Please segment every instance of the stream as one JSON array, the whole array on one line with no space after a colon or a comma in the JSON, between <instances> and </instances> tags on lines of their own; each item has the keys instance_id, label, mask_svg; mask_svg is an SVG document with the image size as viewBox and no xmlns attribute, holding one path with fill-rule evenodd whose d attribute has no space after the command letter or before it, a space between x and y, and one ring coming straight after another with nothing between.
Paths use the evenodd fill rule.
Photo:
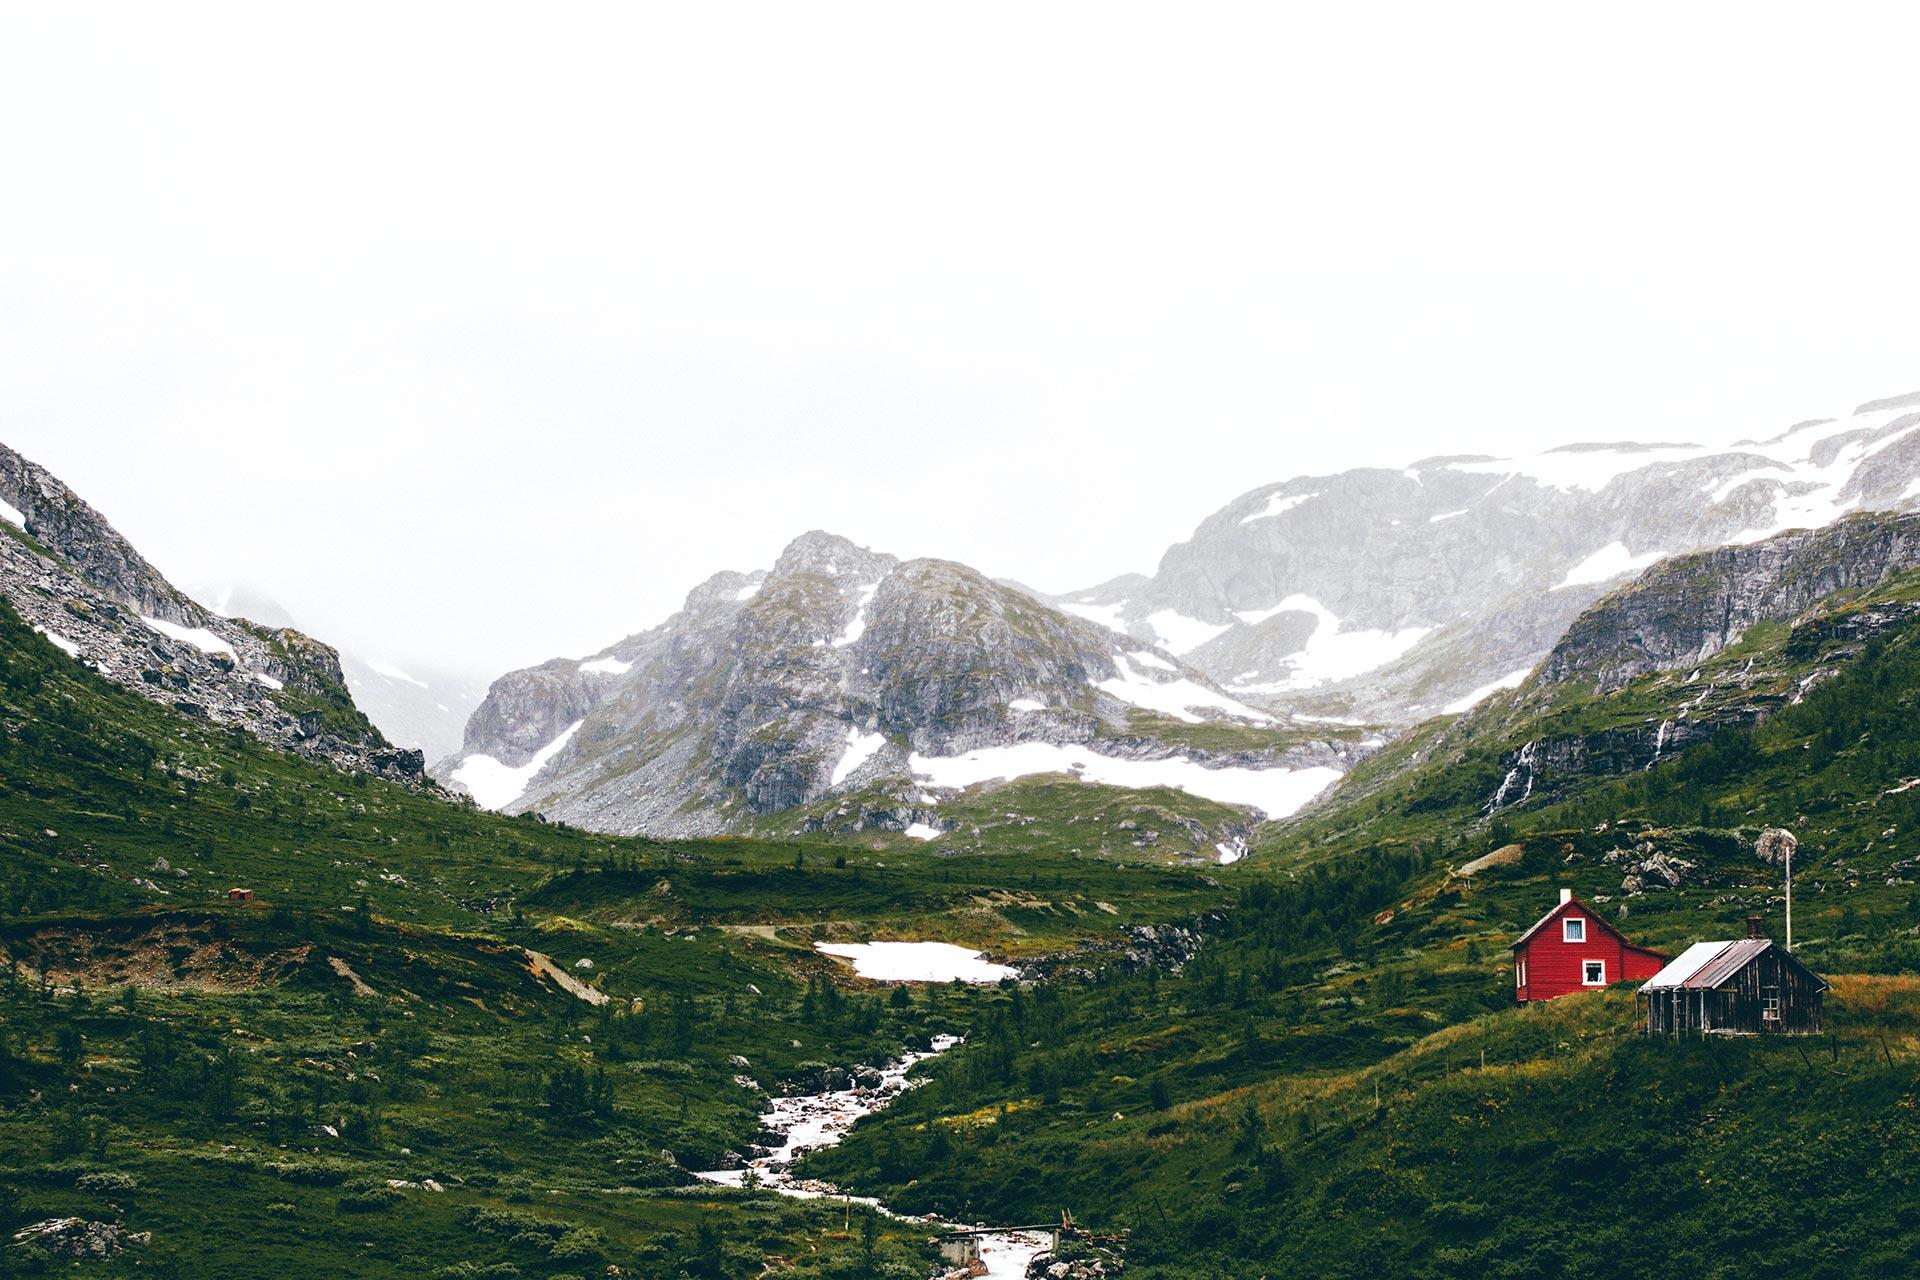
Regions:
<instances>
[{"instance_id":1,"label":"stream","mask_svg":"<svg viewBox=\"0 0 1920 1280\"><path fill-rule=\"evenodd\" d=\"M877 1112L915 1083L906 1078L914 1066L961 1043L957 1036L935 1036L928 1051L909 1052L880 1070L878 1084L851 1083L848 1089L772 1098L760 1118L763 1129L782 1138L780 1144L746 1160L743 1168L696 1173L697 1178L718 1185L743 1187L748 1169L754 1172L757 1186L788 1196L810 1199L848 1199L898 1219L924 1223L933 1232L955 1229L958 1225L934 1218L895 1213L874 1197L850 1196L827 1182L793 1177L792 1163L809 1151L837 1145L863 1116ZM1048 1235L1026 1232L999 1232L980 1237L981 1259L990 1280L1023 1280L1030 1259L1050 1247Z\"/></svg>"}]
</instances>

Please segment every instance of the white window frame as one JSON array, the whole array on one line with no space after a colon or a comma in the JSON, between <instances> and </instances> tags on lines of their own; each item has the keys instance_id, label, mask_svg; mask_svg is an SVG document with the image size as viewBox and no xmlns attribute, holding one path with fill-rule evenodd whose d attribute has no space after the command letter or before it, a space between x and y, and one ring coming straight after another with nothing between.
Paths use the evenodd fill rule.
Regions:
<instances>
[{"instance_id":1,"label":"white window frame","mask_svg":"<svg viewBox=\"0 0 1920 1280\"><path fill-rule=\"evenodd\" d=\"M1526 987L1526 961L1524 956L1516 961L1515 973L1516 987L1521 988Z\"/></svg>"},{"instance_id":2,"label":"white window frame","mask_svg":"<svg viewBox=\"0 0 1920 1280\"><path fill-rule=\"evenodd\" d=\"M1582 959L1582 986L1599 987L1608 985L1606 978L1606 965L1604 959L1592 960ZM1591 967L1598 967L1600 976L1597 981L1588 977Z\"/></svg>"},{"instance_id":3,"label":"white window frame","mask_svg":"<svg viewBox=\"0 0 1920 1280\"><path fill-rule=\"evenodd\" d=\"M1570 943L1583 943L1587 940L1586 921L1583 917L1575 916L1563 917L1563 942Z\"/></svg>"}]
</instances>

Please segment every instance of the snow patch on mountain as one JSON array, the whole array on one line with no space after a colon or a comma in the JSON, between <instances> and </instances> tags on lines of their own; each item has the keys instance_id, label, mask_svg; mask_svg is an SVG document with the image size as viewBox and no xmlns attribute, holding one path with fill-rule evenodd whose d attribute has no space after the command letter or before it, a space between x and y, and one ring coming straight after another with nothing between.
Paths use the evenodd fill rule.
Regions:
<instances>
[{"instance_id":1,"label":"snow patch on mountain","mask_svg":"<svg viewBox=\"0 0 1920 1280\"><path fill-rule=\"evenodd\" d=\"M1229 629L1232 624L1214 624L1190 617L1170 609L1150 613L1144 620L1161 647L1177 655L1192 651Z\"/></svg>"},{"instance_id":2,"label":"snow patch on mountain","mask_svg":"<svg viewBox=\"0 0 1920 1280\"><path fill-rule=\"evenodd\" d=\"M1328 767L1254 769L1236 766L1211 769L1180 755L1157 760L1134 760L1104 755L1081 746L1027 742L944 757L910 755L909 769L935 787L959 789L987 781L1053 773L1069 774L1087 782L1132 789L1167 787L1226 804L1257 808L1271 818L1284 817L1298 810L1338 779L1341 771Z\"/></svg>"},{"instance_id":3,"label":"snow patch on mountain","mask_svg":"<svg viewBox=\"0 0 1920 1280\"><path fill-rule=\"evenodd\" d=\"M1283 599L1271 612L1304 611L1316 617L1316 628L1303 648L1282 660L1289 674L1280 681L1229 685L1233 692L1263 694L1300 690L1353 677L1387 664L1406 653L1433 629L1429 627L1415 627L1392 631L1373 629L1342 630L1339 618L1314 597L1296 593Z\"/></svg>"},{"instance_id":4,"label":"snow patch on mountain","mask_svg":"<svg viewBox=\"0 0 1920 1280\"><path fill-rule=\"evenodd\" d=\"M78 646L74 641L37 625L32 629L50 642L56 648L62 651L72 658L79 659L80 653Z\"/></svg>"},{"instance_id":5,"label":"snow patch on mountain","mask_svg":"<svg viewBox=\"0 0 1920 1280\"><path fill-rule=\"evenodd\" d=\"M205 628L190 628L161 619L142 615L141 621L150 628L179 642L188 644L209 655L220 654L237 661L237 655L230 644L213 632Z\"/></svg>"},{"instance_id":6,"label":"snow patch on mountain","mask_svg":"<svg viewBox=\"0 0 1920 1280\"><path fill-rule=\"evenodd\" d=\"M24 530L25 526L25 515L3 499L0 499L0 518Z\"/></svg>"},{"instance_id":7,"label":"snow patch on mountain","mask_svg":"<svg viewBox=\"0 0 1920 1280\"><path fill-rule=\"evenodd\" d=\"M985 961L980 953L951 944L934 942L881 941L855 944L815 943L816 950L822 953L851 960L858 976L881 981L892 981L992 983L1019 976L1018 969Z\"/></svg>"},{"instance_id":8,"label":"snow patch on mountain","mask_svg":"<svg viewBox=\"0 0 1920 1280\"><path fill-rule=\"evenodd\" d=\"M1321 496L1319 492L1301 495L1285 496L1277 494L1270 496L1264 509L1244 518L1239 522L1243 525L1277 516Z\"/></svg>"},{"instance_id":9,"label":"snow patch on mountain","mask_svg":"<svg viewBox=\"0 0 1920 1280\"><path fill-rule=\"evenodd\" d=\"M1596 551L1568 571L1554 589L1559 590L1574 586L1600 583L1641 570L1663 558L1665 553L1657 550L1634 556L1623 542L1615 541Z\"/></svg>"},{"instance_id":10,"label":"snow patch on mountain","mask_svg":"<svg viewBox=\"0 0 1920 1280\"><path fill-rule=\"evenodd\" d=\"M1448 704L1442 710L1442 714L1450 715L1464 713L1481 702L1499 692L1517 687L1526 680L1531 671L1531 667L1519 669L1477 688Z\"/></svg>"},{"instance_id":11,"label":"snow patch on mountain","mask_svg":"<svg viewBox=\"0 0 1920 1280\"><path fill-rule=\"evenodd\" d=\"M1683 463L1715 452L1698 446L1657 444L1620 447L1564 448L1524 457L1450 462L1447 469L1474 474L1486 474L1504 477L1523 476L1551 488L1597 492L1617 477L1656 463Z\"/></svg>"},{"instance_id":12,"label":"snow patch on mountain","mask_svg":"<svg viewBox=\"0 0 1920 1280\"><path fill-rule=\"evenodd\" d=\"M581 672L589 674L620 675L631 670L633 664L609 655L579 662L578 668Z\"/></svg>"},{"instance_id":13,"label":"snow patch on mountain","mask_svg":"<svg viewBox=\"0 0 1920 1280\"><path fill-rule=\"evenodd\" d=\"M876 754L886 743L885 735L877 732L863 734L857 726L849 728L846 739L846 745L831 774L830 785L837 787Z\"/></svg>"},{"instance_id":14,"label":"snow patch on mountain","mask_svg":"<svg viewBox=\"0 0 1920 1280\"><path fill-rule=\"evenodd\" d=\"M365 664L369 670L383 677L424 688L428 687L427 683L414 677L395 665L380 661L367 660Z\"/></svg>"},{"instance_id":15,"label":"snow patch on mountain","mask_svg":"<svg viewBox=\"0 0 1920 1280\"><path fill-rule=\"evenodd\" d=\"M1010 701L1008 705L1009 709L1017 713L1036 712L1046 710L1047 704L1043 701L1031 698L1017 698Z\"/></svg>"},{"instance_id":16,"label":"snow patch on mountain","mask_svg":"<svg viewBox=\"0 0 1920 1280\"><path fill-rule=\"evenodd\" d=\"M864 633L867 625L867 616L869 607L879 585L877 581L862 588L855 614L841 634L830 642L833 648L844 648L857 642Z\"/></svg>"},{"instance_id":17,"label":"snow patch on mountain","mask_svg":"<svg viewBox=\"0 0 1920 1280\"><path fill-rule=\"evenodd\" d=\"M484 754L469 755L449 776L452 780L465 786L478 805L486 809L499 809L519 799L533 779L568 743L585 721L575 721L556 738L519 767L507 766L492 756Z\"/></svg>"},{"instance_id":18,"label":"snow patch on mountain","mask_svg":"<svg viewBox=\"0 0 1920 1280\"><path fill-rule=\"evenodd\" d=\"M1069 602L1062 602L1059 606L1062 610L1116 631L1126 632L1127 624L1120 618L1125 604L1100 604Z\"/></svg>"},{"instance_id":19,"label":"snow patch on mountain","mask_svg":"<svg viewBox=\"0 0 1920 1280\"><path fill-rule=\"evenodd\" d=\"M1157 681L1137 671L1124 655L1115 654L1114 663L1119 673L1117 677L1096 682L1094 686L1125 703L1165 714L1187 723L1202 723L1203 717L1193 713L1197 709L1212 709L1259 723L1273 724L1272 717L1185 677L1164 681Z\"/></svg>"}]
</instances>

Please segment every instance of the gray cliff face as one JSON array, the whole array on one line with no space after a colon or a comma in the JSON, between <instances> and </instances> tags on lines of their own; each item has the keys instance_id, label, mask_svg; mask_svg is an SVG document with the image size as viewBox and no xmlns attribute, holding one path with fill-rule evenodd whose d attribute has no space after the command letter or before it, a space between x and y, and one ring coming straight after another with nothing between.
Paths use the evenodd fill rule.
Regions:
<instances>
[{"instance_id":1,"label":"gray cliff face","mask_svg":"<svg viewBox=\"0 0 1920 1280\"><path fill-rule=\"evenodd\" d=\"M1920 516L1860 515L1819 531L1797 531L1754 544L1724 547L1662 562L1582 615L1550 652L1542 668L1542 679L1554 682L1589 681L1597 692L1610 692L1645 674L1695 665L1736 644L1749 629L1762 623L1791 621L1812 605L1841 592L1877 586L1895 574L1920 565Z\"/></svg>"},{"instance_id":2,"label":"gray cliff face","mask_svg":"<svg viewBox=\"0 0 1920 1280\"><path fill-rule=\"evenodd\" d=\"M1920 514L1868 514L1845 518L1822 530L1791 532L1753 543L1666 560L1582 612L1531 676L1509 693L1489 698L1467 715L1432 718L1405 734L1389 768L1353 773L1332 796L1350 805L1394 792L1417 769L1448 780L1458 796L1474 795L1488 815L1513 806L1551 804L1573 780L1658 769L1725 730L1760 725L1857 661L1874 641L1920 620Z\"/></svg>"},{"instance_id":3,"label":"gray cliff face","mask_svg":"<svg viewBox=\"0 0 1920 1280\"><path fill-rule=\"evenodd\" d=\"M335 650L295 630L218 617L175 588L93 509L45 470L0 444L0 498L24 517L23 526L0 516L0 591L27 623L76 660L144 697L196 717L245 730L272 746L398 780L425 785L421 752L396 749L361 715L346 687Z\"/></svg>"},{"instance_id":4,"label":"gray cliff face","mask_svg":"<svg viewBox=\"0 0 1920 1280\"><path fill-rule=\"evenodd\" d=\"M1023 590L993 582L966 566L938 560L900 561L817 531L795 540L767 573L718 575L697 587L676 616L585 661L559 659L501 677L469 722L463 751L435 768L454 787L470 782L476 756L523 768L573 731L523 791L502 803L600 829L678 835L737 829L751 819L888 779L906 780L909 753L942 756L1019 742L1084 743L1101 737L1103 751L1142 759L1173 754L1254 766L1336 761L1331 750L1280 736L1264 714L1237 704L1162 652L1053 609ZM1155 731L1168 723L1137 704L1169 697L1216 705L1179 709L1189 721L1211 720L1245 729L1245 740L1210 752L1189 749Z\"/></svg>"},{"instance_id":5,"label":"gray cliff face","mask_svg":"<svg viewBox=\"0 0 1920 1280\"><path fill-rule=\"evenodd\" d=\"M1512 718L1550 710L1568 697L1611 694L1644 677L1659 677L1668 706L1644 720L1595 731L1536 735L1501 756L1505 778L1487 801L1488 812L1547 794L1564 778L1649 769L1728 728L1756 726L1803 695L1876 638L1920 616L1920 602L1899 598L1856 604L1856 597L1920 567L1920 515L1865 514L1846 518L1823 530L1789 532L1759 543L1723 548L1664 561L1579 616L1508 709L1489 709ZM1700 670L1762 625L1786 626L1785 640L1742 662L1730 654L1723 671Z\"/></svg>"},{"instance_id":6,"label":"gray cliff face","mask_svg":"<svg viewBox=\"0 0 1920 1280\"><path fill-rule=\"evenodd\" d=\"M1718 449L1634 442L1571 446L1532 458L1435 457L1398 469L1366 469L1263 486L1235 499L1167 552L1152 577L1133 575L1053 599L1060 607L1163 647L1251 704L1282 713L1346 716L1391 725L1408 725L1536 665L1579 611L1653 560L1799 527L1817 528L1850 511L1911 509L1920 498L1920 402L1901 397L1864 405L1851 417L1800 425L1777 437Z\"/></svg>"}]
</instances>

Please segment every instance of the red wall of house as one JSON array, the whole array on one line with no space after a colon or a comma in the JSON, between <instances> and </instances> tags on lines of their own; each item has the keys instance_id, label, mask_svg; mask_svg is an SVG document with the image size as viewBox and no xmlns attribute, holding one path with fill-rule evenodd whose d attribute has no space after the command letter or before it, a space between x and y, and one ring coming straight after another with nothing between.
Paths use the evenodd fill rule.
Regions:
<instances>
[{"instance_id":1,"label":"red wall of house","mask_svg":"<svg viewBox=\"0 0 1920 1280\"><path fill-rule=\"evenodd\" d=\"M1601 988L1583 984L1583 962L1596 959L1605 963L1605 983L1651 978L1665 963L1665 957L1630 946L1577 902L1564 905L1526 944L1515 951L1516 979L1524 959L1526 982L1516 982L1517 1002L1544 1000ZM1586 941L1579 943L1565 943L1563 921L1570 917L1586 920Z\"/></svg>"}]
</instances>

